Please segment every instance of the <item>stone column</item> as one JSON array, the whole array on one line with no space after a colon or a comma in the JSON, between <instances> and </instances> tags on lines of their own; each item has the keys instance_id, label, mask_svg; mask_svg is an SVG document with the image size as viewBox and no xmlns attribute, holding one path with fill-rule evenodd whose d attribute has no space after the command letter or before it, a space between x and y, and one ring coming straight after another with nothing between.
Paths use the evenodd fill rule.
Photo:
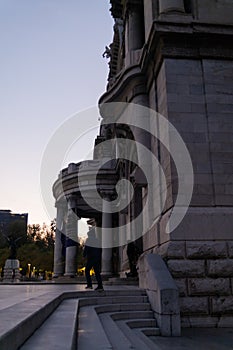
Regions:
<instances>
[{"instance_id":1,"label":"stone column","mask_svg":"<svg viewBox=\"0 0 233 350\"><path fill-rule=\"evenodd\" d=\"M144 29L144 21L143 12L140 7L140 6L134 4L130 4L128 10L128 16L126 24L125 44L125 48L126 64L127 66L133 63L133 61L132 63L133 57L131 57L132 53L132 51L141 49L143 46L145 40Z\"/></svg>"},{"instance_id":2,"label":"stone column","mask_svg":"<svg viewBox=\"0 0 233 350\"><path fill-rule=\"evenodd\" d=\"M66 239L65 232L65 220L66 210L67 210L64 204L58 203L56 205L57 209L56 226L55 244L54 251L54 273L53 278L56 278L63 275L65 270L65 243Z\"/></svg>"},{"instance_id":3,"label":"stone column","mask_svg":"<svg viewBox=\"0 0 233 350\"><path fill-rule=\"evenodd\" d=\"M138 162L141 169L137 168L132 174L135 179L136 185L141 186L143 188L143 197L144 195L146 182L151 189L153 185L153 175L152 171L153 167L151 147L151 139L150 135L145 130L151 130L150 119L150 112L146 107L144 110L140 109L134 111L134 118L139 121L140 128L131 128L133 131L135 141L144 146L148 151L143 148L137 146L137 152ZM154 201L153 197L150 192L147 197L147 209L143 218L143 223L141 223L141 228L144 233L149 228L150 224L153 220L153 215ZM147 94L140 94L134 98L133 103L143 106L148 107L149 103ZM141 171L147 171L147 180L144 184L145 179Z\"/></svg>"},{"instance_id":4,"label":"stone column","mask_svg":"<svg viewBox=\"0 0 233 350\"><path fill-rule=\"evenodd\" d=\"M102 213L102 242L103 246L106 245L111 247L112 241L112 235L109 235L109 232L106 231L106 228L111 228L112 226L112 214L113 213L107 212L111 210L111 196L107 194L104 194L103 208ZM112 273L112 248L103 248L102 251L102 274L105 275L111 275Z\"/></svg>"},{"instance_id":5,"label":"stone column","mask_svg":"<svg viewBox=\"0 0 233 350\"><path fill-rule=\"evenodd\" d=\"M120 272L120 277L125 277L125 272L122 272L123 268L124 259L123 258L123 254L124 248L123 248L126 244L127 241L125 225L126 223L126 214L124 213L119 213L119 263L120 269L119 274Z\"/></svg>"},{"instance_id":6,"label":"stone column","mask_svg":"<svg viewBox=\"0 0 233 350\"><path fill-rule=\"evenodd\" d=\"M159 0L159 8L160 14L164 13L173 12L178 12L185 13L184 5L184 1L182 0Z\"/></svg>"},{"instance_id":7,"label":"stone column","mask_svg":"<svg viewBox=\"0 0 233 350\"><path fill-rule=\"evenodd\" d=\"M77 273L77 249L78 229L77 231L78 223L78 218L75 212L76 207L75 203L75 199L72 195L68 199L68 211L66 229L66 251L65 272L65 276L67 276L74 277Z\"/></svg>"}]
</instances>

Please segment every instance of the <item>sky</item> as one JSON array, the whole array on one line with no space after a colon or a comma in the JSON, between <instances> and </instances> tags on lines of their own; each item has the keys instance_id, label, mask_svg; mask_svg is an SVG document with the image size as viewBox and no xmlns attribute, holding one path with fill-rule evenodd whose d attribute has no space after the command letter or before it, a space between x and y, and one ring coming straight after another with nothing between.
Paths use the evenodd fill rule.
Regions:
<instances>
[{"instance_id":1,"label":"sky","mask_svg":"<svg viewBox=\"0 0 233 350\"><path fill-rule=\"evenodd\" d=\"M0 193L0 209L9 209L16 213L29 213L28 222L32 224L49 223L52 218L47 213L41 197L40 180L40 170L43 154L49 141L54 133L65 120L76 113L96 105L99 98L105 91L107 82L108 70L108 61L102 57L105 46L112 42L113 23L109 10L109 0L0 0L0 148L1 152ZM96 129L86 138L84 146L87 150L92 148ZM74 161L80 160L80 153Z\"/></svg>"}]
</instances>

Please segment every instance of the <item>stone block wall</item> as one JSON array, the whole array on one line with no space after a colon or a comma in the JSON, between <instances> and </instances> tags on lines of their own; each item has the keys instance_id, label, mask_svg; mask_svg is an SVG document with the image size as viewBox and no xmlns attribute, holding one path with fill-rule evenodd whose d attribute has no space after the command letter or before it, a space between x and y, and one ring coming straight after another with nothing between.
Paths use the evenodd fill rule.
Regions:
<instances>
[{"instance_id":1,"label":"stone block wall","mask_svg":"<svg viewBox=\"0 0 233 350\"><path fill-rule=\"evenodd\" d=\"M194 191L188 212L180 225L170 233L166 233L166 225L171 214L176 197L178 187L176 182L177 172L166 150L160 149L160 162L165 170L168 190L166 202L158 225L144 236L144 249L162 256L179 290L179 295L182 327L233 327L233 230L232 208L233 204L232 188L233 184L233 130L232 126L233 96L232 80L233 76L233 60L228 60L203 58L199 56L195 59L191 58L174 59L169 57L164 60L156 79L157 109L163 115L175 126L183 139L190 153L193 165L194 175Z\"/></svg>"},{"instance_id":2,"label":"stone block wall","mask_svg":"<svg viewBox=\"0 0 233 350\"><path fill-rule=\"evenodd\" d=\"M210 206L233 206L233 177L232 173L233 167L232 161L233 151L233 128L232 124L233 102L233 88L232 84L233 74L233 60L197 59L165 59L157 78L157 90L158 112L165 116L175 127L186 144L192 160L194 173L194 190L191 205L203 207ZM162 165L167 179L171 179L168 185L168 196L165 211L173 204L171 196L177 194L176 169L172 164L166 151L161 146L160 161Z\"/></svg>"},{"instance_id":3,"label":"stone block wall","mask_svg":"<svg viewBox=\"0 0 233 350\"><path fill-rule=\"evenodd\" d=\"M233 327L233 241L175 241L163 244L159 248L155 248L154 251L163 257L172 276L179 290L179 296L181 316L181 323L182 327Z\"/></svg>"}]
</instances>

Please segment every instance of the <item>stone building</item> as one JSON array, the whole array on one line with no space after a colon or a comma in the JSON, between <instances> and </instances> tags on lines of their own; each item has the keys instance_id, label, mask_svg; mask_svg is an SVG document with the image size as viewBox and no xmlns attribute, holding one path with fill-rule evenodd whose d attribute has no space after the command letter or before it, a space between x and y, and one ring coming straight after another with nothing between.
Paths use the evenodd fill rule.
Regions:
<instances>
[{"instance_id":1,"label":"stone building","mask_svg":"<svg viewBox=\"0 0 233 350\"><path fill-rule=\"evenodd\" d=\"M160 182L158 172L151 166L152 179L157 185L156 196L150 200L148 213L144 213L140 225L130 224L143 209L148 196L148 184L136 163L121 159L112 160L104 146L96 151L92 160L70 165L62 170L53 188L57 210L57 227L54 270L55 276L76 274L75 266L77 226L77 216L91 219L98 227L109 228L125 227L124 223L130 223L123 234L131 240L136 237L136 244L142 258L149 253L157 254L163 258L179 290L179 301L182 327L204 326L215 327L233 326L233 122L233 1L226 0L111 0L111 13L115 21L113 41L110 46L109 77L107 89L99 101L102 124L95 144L99 146L117 138L134 140L145 146L159 161L166 179L166 200L159 213L156 207L157 203L162 202L164 188ZM182 222L169 233L166 228L177 201L180 183L187 181L185 176L179 177L174 159L159 137L153 137L159 133L161 125L153 122L146 112L142 123L148 124L152 135L147 131L121 123L122 110L103 108L104 104L115 102L132 103L156 111L174 126L183 139L191 157L194 176L193 192L189 208ZM128 269L127 244L119 247L103 249L102 272L107 275L117 273L122 277ZM121 178L129 179L134 189L134 195L127 208L111 215L109 208L116 195L115 185ZM91 199L94 184L104 200L102 210L96 210L83 199L83 193ZM104 157L107 163L101 166L96 180L92 175ZM137 152L138 164L143 164L143 153ZM172 134L167 132L168 143L172 144ZM118 260L113 271L112 257ZM62 255L65 240L66 256ZM112 112L115 119L109 118ZM133 119L128 123L135 125ZM182 200L179 208L182 212ZM80 186L84 188L81 195Z\"/></svg>"}]
</instances>

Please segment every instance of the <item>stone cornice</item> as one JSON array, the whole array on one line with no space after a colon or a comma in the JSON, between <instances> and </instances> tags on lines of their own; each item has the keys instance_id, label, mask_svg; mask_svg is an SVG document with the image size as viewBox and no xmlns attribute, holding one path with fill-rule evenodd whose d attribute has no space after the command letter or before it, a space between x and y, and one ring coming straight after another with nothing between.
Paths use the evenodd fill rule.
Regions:
<instances>
[{"instance_id":1,"label":"stone cornice","mask_svg":"<svg viewBox=\"0 0 233 350\"><path fill-rule=\"evenodd\" d=\"M147 42L144 46L139 64L144 75L146 75L147 86L149 86L156 75L159 68L164 58L183 58L188 57L193 59L210 58L233 59L233 53L232 41L233 35L233 25L224 25L201 23L197 21L190 20L190 17L185 17L180 21L176 15L172 21L161 19L154 21Z\"/></svg>"},{"instance_id":2,"label":"stone cornice","mask_svg":"<svg viewBox=\"0 0 233 350\"><path fill-rule=\"evenodd\" d=\"M141 71L140 66L136 65L134 65L121 72L116 78L115 82L107 92L102 95L99 101L100 105L104 103L111 102L127 102L135 95L140 93L139 89L134 89L138 86L140 86L144 85L144 78ZM129 95L129 85L131 84L130 92L131 96L127 96Z\"/></svg>"},{"instance_id":3,"label":"stone cornice","mask_svg":"<svg viewBox=\"0 0 233 350\"><path fill-rule=\"evenodd\" d=\"M94 189L100 190L104 192L113 193L115 192L115 186L118 180L118 176L116 172L116 161L113 160L100 167L96 178L96 167L100 165L100 161L95 160L93 161L84 162L79 164L79 168L73 171L68 173L67 168L63 170L63 175L59 177L53 186L53 194L56 200L56 203L63 202L70 198L75 198L75 204L77 208L82 214L86 212L87 217L91 212L91 215L96 215L96 211L88 205L82 197L83 192L88 198L92 198ZM80 191L80 185L82 188L82 194ZM93 198L93 202L97 199Z\"/></svg>"},{"instance_id":4,"label":"stone cornice","mask_svg":"<svg viewBox=\"0 0 233 350\"><path fill-rule=\"evenodd\" d=\"M233 35L233 25L224 25L204 23L193 20L192 16L187 15L185 16L171 15L169 16L161 16L153 22L148 39L141 52L140 60L138 65L131 66L119 73L110 87L107 92L103 94L99 101L99 104L110 102L130 102L134 96L148 92L147 88L143 86L147 81L147 87L149 87L162 62L163 58L173 58L171 57L181 58L188 57L196 59L205 58L210 58L233 59L233 53L232 41Z\"/></svg>"}]
</instances>

